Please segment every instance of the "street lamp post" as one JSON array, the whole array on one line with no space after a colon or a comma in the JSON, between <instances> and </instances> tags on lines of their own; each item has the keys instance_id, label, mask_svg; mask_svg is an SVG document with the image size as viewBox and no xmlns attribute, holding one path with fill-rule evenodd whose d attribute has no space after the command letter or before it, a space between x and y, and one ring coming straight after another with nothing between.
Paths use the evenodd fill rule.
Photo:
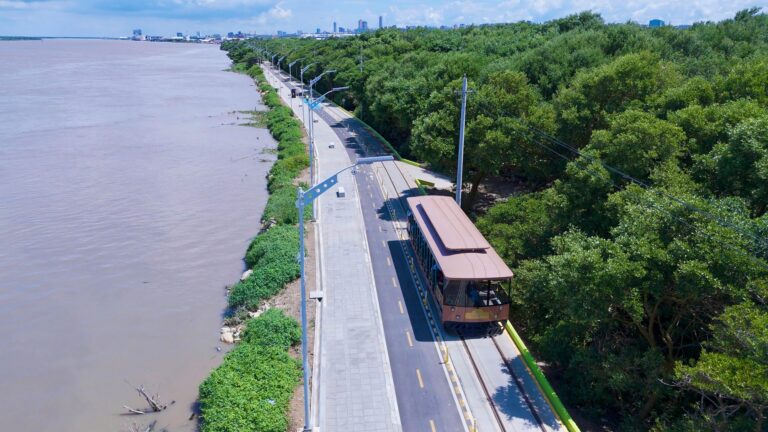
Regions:
<instances>
[{"instance_id":1,"label":"street lamp post","mask_svg":"<svg viewBox=\"0 0 768 432\"><path fill-rule=\"evenodd\" d=\"M280 64L286 57L285 55L281 57L277 60L277 68L278 74L281 74L280 68Z\"/></svg>"},{"instance_id":2,"label":"street lamp post","mask_svg":"<svg viewBox=\"0 0 768 432\"><path fill-rule=\"evenodd\" d=\"M305 191L298 186L296 206L298 210L299 238L300 243L299 260L300 264L301 314L302 336L302 354L304 381L303 385L304 399L304 427L303 432L311 432L312 428L309 409L309 385L310 377L308 356L307 349L307 327L305 271L304 218L304 212L305 206L311 203L319 196L338 183L338 177L341 173L358 165L375 163L394 160L392 156L384 156L358 158L354 164L339 171L335 174Z\"/></svg>"},{"instance_id":3,"label":"street lamp post","mask_svg":"<svg viewBox=\"0 0 768 432\"><path fill-rule=\"evenodd\" d=\"M306 58L300 58L290 63L289 64L289 74L291 81L293 80L292 71L292 66L298 62L305 59Z\"/></svg>"},{"instance_id":4,"label":"street lamp post","mask_svg":"<svg viewBox=\"0 0 768 432\"><path fill-rule=\"evenodd\" d=\"M302 93L302 100L304 100L304 85L303 76L304 72L308 70L311 66L315 65L317 63L310 63L310 64L304 67L300 70L300 77ZM304 114L304 109L302 106L302 120L305 125L306 125L306 120ZM307 105L304 103L302 103L302 105Z\"/></svg>"},{"instance_id":5,"label":"street lamp post","mask_svg":"<svg viewBox=\"0 0 768 432\"><path fill-rule=\"evenodd\" d=\"M313 85L322 78L321 77L327 73L335 73L335 70L330 70L322 73L310 81L310 99L312 102L308 108L309 126L309 147L310 155L309 153L310 163L310 183L313 178L313 171L314 163L313 165L314 147L314 129L313 108L319 100L322 100L328 94L334 91L346 90L349 87L343 87L331 89L331 90L316 100L313 99Z\"/></svg>"},{"instance_id":6,"label":"street lamp post","mask_svg":"<svg viewBox=\"0 0 768 432\"><path fill-rule=\"evenodd\" d=\"M279 54L275 54L271 56L271 60L270 63L274 66L275 61L275 57L279 56Z\"/></svg>"}]
</instances>

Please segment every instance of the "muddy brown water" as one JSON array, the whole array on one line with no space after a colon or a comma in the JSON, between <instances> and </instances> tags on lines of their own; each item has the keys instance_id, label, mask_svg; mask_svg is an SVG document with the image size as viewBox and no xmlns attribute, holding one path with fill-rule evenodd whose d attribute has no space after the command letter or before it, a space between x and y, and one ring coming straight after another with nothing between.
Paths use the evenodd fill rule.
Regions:
<instances>
[{"instance_id":1,"label":"muddy brown water","mask_svg":"<svg viewBox=\"0 0 768 432\"><path fill-rule=\"evenodd\" d=\"M220 362L218 331L226 301L223 285L235 282L244 268L241 259L250 237L257 231L266 196L264 176L273 157L261 150L274 144L265 130L235 125L245 120L233 111L254 109L260 102L250 78L225 71L230 62L217 46L119 41L47 40L0 43L0 429L8 431L121 431L134 421L142 423L155 419L170 431L195 431L196 421L188 421L200 381ZM122 405L145 406L129 384L144 386L167 402L176 401L164 414L142 417L124 417Z\"/></svg>"}]
</instances>

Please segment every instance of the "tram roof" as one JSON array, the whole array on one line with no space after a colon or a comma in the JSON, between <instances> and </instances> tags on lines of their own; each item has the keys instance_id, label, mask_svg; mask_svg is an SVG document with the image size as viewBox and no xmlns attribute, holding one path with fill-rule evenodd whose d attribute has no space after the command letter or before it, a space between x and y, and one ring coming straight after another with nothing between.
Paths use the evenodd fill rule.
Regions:
<instances>
[{"instance_id":1,"label":"tram roof","mask_svg":"<svg viewBox=\"0 0 768 432\"><path fill-rule=\"evenodd\" d=\"M503 279L513 277L512 272L452 198L444 196L418 196L406 199L416 222L428 243L445 277L451 279Z\"/></svg>"}]
</instances>

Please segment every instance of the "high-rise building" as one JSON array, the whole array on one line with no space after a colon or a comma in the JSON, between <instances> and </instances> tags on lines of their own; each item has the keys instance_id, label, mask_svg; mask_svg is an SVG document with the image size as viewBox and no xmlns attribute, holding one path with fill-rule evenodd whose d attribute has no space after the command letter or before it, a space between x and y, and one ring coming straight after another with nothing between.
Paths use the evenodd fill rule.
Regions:
<instances>
[{"instance_id":1,"label":"high-rise building","mask_svg":"<svg viewBox=\"0 0 768 432\"><path fill-rule=\"evenodd\" d=\"M337 24L334 20L333 25L333 33L337 33Z\"/></svg>"},{"instance_id":2,"label":"high-rise building","mask_svg":"<svg viewBox=\"0 0 768 432\"><path fill-rule=\"evenodd\" d=\"M320 34L321 33L321 29L320 28L316 28L316 34Z\"/></svg>"},{"instance_id":3,"label":"high-rise building","mask_svg":"<svg viewBox=\"0 0 768 432\"><path fill-rule=\"evenodd\" d=\"M380 15L378 18L378 28L381 29L383 28L383 16Z\"/></svg>"},{"instance_id":4,"label":"high-rise building","mask_svg":"<svg viewBox=\"0 0 768 432\"><path fill-rule=\"evenodd\" d=\"M666 24L665 23L663 20L657 19L653 19L649 21L649 27L652 28L657 28L662 27Z\"/></svg>"},{"instance_id":5,"label":"high-rise building","mask_svg":"<svg viewBox=\"0 0 768 432\"><path fill-rule=\"evenodd\" d=\"M368 29L368 25L367 21L361 20L361 24L360 31L363 32L367 31Z\"/></svg>"},{"instance_id":6,"label":"high-rise building","mask_svg":"<svg viewBox=\"0 0 768 432\"><path fill-rule=\"evenodd\" d=\"M133 32L133 36L142 36L142 30L140 29L134 29Z\"/></svg>"}]
</instances>

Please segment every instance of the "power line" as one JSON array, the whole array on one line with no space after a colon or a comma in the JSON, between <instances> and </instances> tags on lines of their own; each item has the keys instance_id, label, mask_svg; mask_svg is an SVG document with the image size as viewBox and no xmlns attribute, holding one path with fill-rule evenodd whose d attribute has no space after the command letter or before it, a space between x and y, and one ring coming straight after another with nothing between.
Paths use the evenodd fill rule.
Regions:
<instances>
[{"instance_id":1,"label":"power line","mask_svg":"<svg viewBox=\"0 0 768 432\"><path fill-rule=\"evenodd\" d=\"M609 177L607 178L584 164L577 159L572 159L535 138L543 135L553 138L534 127L530 127L515 117L507 114L506 118L510 118L523 127L528 134L524 135L530 142L552 153L566 161L572 163L577 167L599 180L608 182L615 190L621 191L622 187ZM748 246L741 248L727 242L723 242L706 233L683 218L674 214L669 210L657 204L643 201L635 203L648 209L660 211L688 227L693 231L720 245L725 245L735 252L742 253L746 251L752 253L745 256L767 269L768 264L756 256L763 253L762 247L757 253ZM702 210L699 214L714 222L722 222L719 218L713 216L708 212ZM500 116L491 113L484 107L478 105L483 112L494 120L499 120ZM675 203L686 203L685 208L691 210L698 208L674 196ZM586 159L594 163L598 163L605 168L608 169L602 161L589 155ZM655 192L650 185L640 181L639 186L648 191ZM564 143L560 147L570 149L580 155L587 156ZM761 246L758 238L748 233L747 236L758 241L757 247ZM633 177L615 168L613 169L633 179ZM673 196L663 193L661 197L671 197ZM725 225L729 228L734 229L730 224ZM739 233L744 233L739 229L735 229ZM519 130L514 132L523 135Z\"/></svg>"},{"instance_id":2,"label":"power line","mask_svg":"<svg viewBox=\"0 0 768 432\"><path fill-rule=\"evenodd\" d=\"M750 239L758 249L758 254L763 254L768 248L768 244L765 239L759 237L754 234L744 230L736 225L717 216L686 201L656 188L641 180L636 178L621 170L608 164L597 158L585 153L540 129L526 123L517 117L502 110L500 114L527 130L550 143L565 149L574 154L591 162L600 164L605 169L655 194L670 200L717 223L722 226L729 228ZM477 106L487 115L495 120L499 120L501 115L490 113L486 107L479 104ZM535 140L531 141L536 144L559 156L564 157L558 152L554 152L549 146L545 146ZM574 159L563 157L566 161L574 163L581 169L586 169ZM613 186L620 191L620 187L612 180L608 179ZM593 176L597 173L590 172Z\"/></svg>"}]
</instances>

